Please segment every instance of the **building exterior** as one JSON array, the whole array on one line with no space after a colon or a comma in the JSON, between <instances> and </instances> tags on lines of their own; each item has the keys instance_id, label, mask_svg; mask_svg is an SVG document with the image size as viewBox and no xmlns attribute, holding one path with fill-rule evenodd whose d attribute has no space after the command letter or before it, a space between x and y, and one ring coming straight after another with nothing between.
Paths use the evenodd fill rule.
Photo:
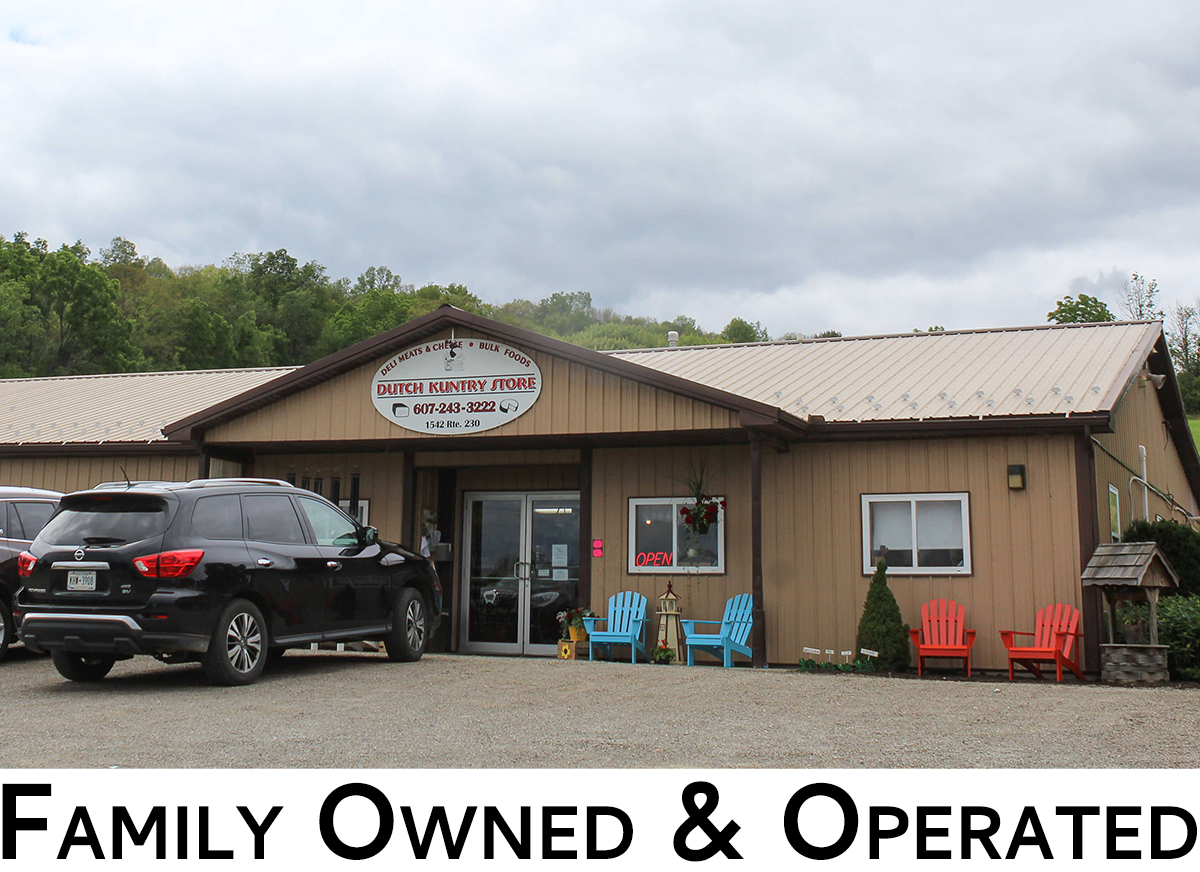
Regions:
<instances>
[{"instance_id":1,"label":"building exterior","mask_svg":"<svg viewBox=\"0 0 1200 872\"><path fill-rule=\"evenodd\" d=\"M729 595L755 592L757 661L794 664L805 648L850 650L874 561L886 555L892 587L907 621L917 623L921 603L943 595L962 602L979 637L972 657L977 668L1002 668L1006 662L998 629L1030 629L1038 606L1064 600L1085 609L1086 667L1094 670L1100 630L1098 604L1081 592L1080 575L1097 543L1116 538L1133 517L1196 518L1200 468L1159 322L1098 324L599 353L446 307L304 368L0 381L0 405L13 420L0 423L0 482L68 490L122 477L179 479L233 474L292 479L339 502L394 540L431 549L446 589L448 614L436 645L444 650L553 655L558 634L556 613L578 603L602 611L611 593L636 588L653 600L671 583L686 618L718 619ZM688 502L687 480L703 474L705 493L725 502L717 523L701 533L678 522Z\"/></svg>"}]
</instances>

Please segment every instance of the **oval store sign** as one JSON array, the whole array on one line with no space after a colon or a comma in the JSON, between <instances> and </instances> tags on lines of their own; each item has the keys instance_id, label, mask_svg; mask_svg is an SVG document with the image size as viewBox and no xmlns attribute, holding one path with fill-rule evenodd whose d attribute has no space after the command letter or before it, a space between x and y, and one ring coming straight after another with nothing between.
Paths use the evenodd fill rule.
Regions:
<instances>
[{"instance_id":1,"label":"oval store sign","mask_svg":"<svg viewBox=\"0 0 1200 872\"><path fill-rule=\"evenodd\" d=\"M536 363L527 355L506 345L479 339L445 339L410 347L388 360L377 370L372 383L372 400L378 412L390 421L408 430L449 434L479 432L498 427L521 416L535 403L541 393L542 377Z\"/></svg>"}]
</instances>

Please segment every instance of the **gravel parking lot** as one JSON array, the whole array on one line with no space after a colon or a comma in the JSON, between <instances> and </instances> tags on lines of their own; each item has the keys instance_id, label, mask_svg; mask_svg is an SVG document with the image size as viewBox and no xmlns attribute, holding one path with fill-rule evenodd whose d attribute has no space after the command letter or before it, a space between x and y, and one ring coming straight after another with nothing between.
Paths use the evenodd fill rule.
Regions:
<instances>
[{"instance_id":1,"label":"gravel parking lot","mask_svg":"<svg viewBox=\"0 0 1200 872\"><path fill-rule=\"evenodd\" d=\"M1200 764L1200 687L1128 688L992 678L970 681L805 673L784 669L661 668L623 663L428 655L417 664L392 664L379 654L292 651L251 688L209 687L197 666L165 666L145 657L119 663L107 679L94 685L65 682L47 659L16 648L0 667L6 741L0 744L0 768L209 767L915 767L1195 767Z\"/></svg>"}]
</instances>

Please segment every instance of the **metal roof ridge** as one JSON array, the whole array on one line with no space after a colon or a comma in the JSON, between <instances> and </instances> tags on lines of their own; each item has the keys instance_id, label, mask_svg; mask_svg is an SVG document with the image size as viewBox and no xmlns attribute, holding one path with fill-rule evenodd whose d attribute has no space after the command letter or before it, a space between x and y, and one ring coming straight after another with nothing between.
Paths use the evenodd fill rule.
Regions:
<instances>
[{"instance_id":1,"label":"metal roof ridge","mask_svg":"<svg viewBox=\"0 0 1200 872\"><path fill-rule=\"evenodd\" d=\"M868 340L895 339L911 339L954 336L961 336L1053 330L1073 330L1093 328L1107 328L1162 324L1162 319L1118 321L999 326L936 331L905 332L832 337L804 337L796 339L784 339L747 343L724 343L693 345L663 346L631 349L611 349L598 352L607 355L617 355L656 352L676 352L751 347L794 346L808 344L850 342Z\"/></svg>"},{"instance_id":2,"label":"metal roof ridge","mask_svg":"<svg viewBox=\"0 0 1200 872\"><path fill-rule=\"evenodd\" d=\"M159 376L174 376L216 374L235 374L255 372L265 373L276 372L289 372L300 368L299 364L286 366L262 367L243 367L224 369L152 371L148 372L98 373L62 375L56 376L36 376L16 378L0 379L0 384L6 384L78 380Z\"/></svg>"}]
</instances>

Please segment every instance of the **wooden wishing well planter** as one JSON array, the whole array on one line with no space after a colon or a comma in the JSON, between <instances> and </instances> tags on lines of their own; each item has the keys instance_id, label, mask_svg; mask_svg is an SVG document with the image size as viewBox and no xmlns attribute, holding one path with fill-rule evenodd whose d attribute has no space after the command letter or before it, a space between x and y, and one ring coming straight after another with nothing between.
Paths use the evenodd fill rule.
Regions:
<instances>
[{"instance_id":1,"label":"wooden wishing well planter","mask_svg":"<svg viewBox=\"0 0 1200 872\"><path fill-rule=\"evenodd\" d=\"M1097 588L1103 593L1107 609L1108 644L1101 644L1101 680L1124 684L1159 684L1168 681L1168 646L1158 644L1157 607L1160 590L1178 587L1178 577L1154 542L1103 543L1097 547L1082 576L1082 586ZM1126 631L1124 644L1117 643L1116 605L1120 600L1145 601L1149 603L1149 615L1143 642L1134 642L1134 632Z\"/></svg>"}]
</instances>

